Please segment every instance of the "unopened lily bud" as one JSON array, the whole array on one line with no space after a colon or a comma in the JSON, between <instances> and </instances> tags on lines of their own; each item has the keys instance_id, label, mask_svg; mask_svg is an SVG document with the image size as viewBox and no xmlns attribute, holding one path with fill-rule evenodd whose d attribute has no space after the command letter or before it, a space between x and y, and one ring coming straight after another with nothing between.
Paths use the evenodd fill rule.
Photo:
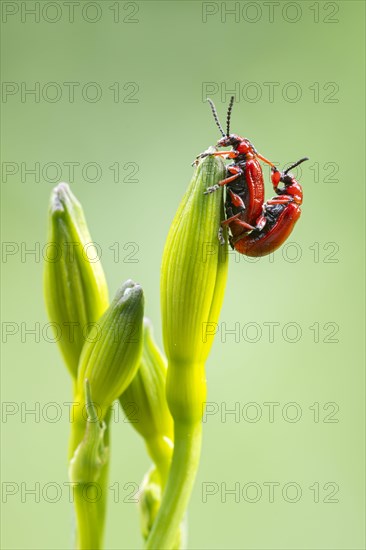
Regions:
<instances>
[{"instance_id":1,"label":"unopened lily bud","mask_svg":"<svg viewBox=\"0 0 366 550\"><path fill-rule=\"evenodd\" d=\"M94 402L103 412L103 416L112 403L123 393L134 377L138 369L142 351L143 337L143 324L144 302L143 292L141 286L128 279L117 292L108 309L98 321L98 330L93 341L86 342L81 355L78 373L77 386L78 395L82 393L85 378L89 380Z\"/></svg>"},{"instance_id":2,"label":"unopened lily bud","mask_svg":"<svg viewBox=\"0 0 366 550\"><path fill-rule=\"evenodd\" d=\"M227 275L228 259L226 229L223 233L224 244L220 244L218 235L224 215L223 208L223 193L221 188L211 194L204 194L206 188L213 187L225 177L225 169L223 161L217 157L208 156L199 163L170 228L163 255L161 282L161 302L164 345L168 360L167 394L169 406L175 420L194 422L200 420L202 415L202 406L206 396L206 387L204 366L213 341L213 336L203 337L203 327L217 323L223 299Z\"/></svg>"},{"instance_id":3,"label":"unopened lily bud","mask_svg":"<svg viewBox=\"0 0 366 550\"><path fill-rule=\"evenodd\" d=\"M138 371L131 383L120 397L120 403L127 413L132 403L137 407L137 421L131 424L145 440L150 454L155 463L159 467L161 463L169 463L172 451L173 429L173 421L167 404L165 391L167 366L165 360L153 338L152 323L145 317L144 327L143 350Z\"/></svg>"},{"instance_id":4,"label":"unopened lily bud","mask_svg":"<svg viewBox=\"0 0 366 550\"><path fill-rule=\"evenodd\" d=\"M89 381L85 380L85 398L87 414L87 419L84 436L77 448L70 462L69 471L69 477L71 482L78 483L88 483L98 481L102 469L108 458L108 448L105 447L104 440L104 435L106 428L106 424L98 419L98 412L93 403L91 393Z\"/></svg>"},{"instance_id":5,"label":"unopened lily bud","mask_svg":"<svg viewBox=\"0 0 366 550\"><path fill-rule=\"evenodd\" d=\"M108 290L102 266L88 230L82 207L70 190L67 184L61 183L53 190L50 203L47 254L44 277L45 297L49 318L54 325L61 351L69 370L75 381L77 374L78 364L82 348L91 328L108 307Z\"/></svg>"},{"instance_id":6,"label":"unopened lily bud","mask_svg":"<svg viewBox=\"0 0 366 550\"><path fill-rule=\"evenodd\" d=\"M147 473L142 481L140 493L139 503L141 527L142 534L145 540L148 538L160 506L162 493L159 476L156 468L152 467Z\"/></svg>"},{"instance_id":7,"label":"unopened lily bud","mask_svg":"<svg viewBox=\"0 0 366 550\"><path fill-rule=\"evenodd\" d=\"M157 469L153 466L146 474L141 484L141 487L139 495L139 504L141 531L144 539L147 540L154 523L161 504L162 494L163 492L160 483L160 478ZM176 550L186 548L186 522L183 522L177 532L172 550Z\"/></svg>"}]
</instances>

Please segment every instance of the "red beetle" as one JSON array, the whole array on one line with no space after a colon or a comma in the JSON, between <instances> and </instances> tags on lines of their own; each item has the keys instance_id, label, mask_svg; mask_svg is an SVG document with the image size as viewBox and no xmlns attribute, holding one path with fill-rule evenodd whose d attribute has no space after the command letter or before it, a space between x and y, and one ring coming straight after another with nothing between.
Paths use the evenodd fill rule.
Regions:
<instances>
[{"instance_id":1,"label":"red beetle","mask_svg":"<svg viewBox=\"0 0 366 550\"><path fill-rule=\"evenodd\" d=\"M216 185L207 189L206 193L212 193L222 186L226 186L226 201L225 205L227 221L240 210L242 213L241 219L251 225L255 225L257 218L261 215L264 198L264 183L262 170L258 159L262 160L272 166L271 162L258 153L253 144L246 138L230 133L230 122L234 97L232 97L229 106L227 116L227 128L226 135L219 121L216 109L212 101L208 99L216 123L223 137L217 142L216 147L220 148L231 146L232 151L218 151L211 154L235 160L234 162L226 167L227 173L227 177ZM202 153L199 157L207 156L207 153Z\"/></svg>"},{"instance_id":2,"label":"red beetle","mask_svg":"<svg viewBox=\"0 0 366 550\"><path fill-rule=\"evenodd\" d=\"M226 218L222 223L230 228L229 242L238 252L250 256L263 256L276 250L288 237L301 213L299 206L302 202L302 187L288 171L308 159L306 157L295 163L283 172L279 172L274 164L257 152L253 144L246 138L230 133L230 121L234 98L232 95L227 114L227 130L225 134L218 117L216 109L212 101L208 99L216 123L223 137L217 142L216 147L232 147L231 151L219 151L212 153L202 153L198 158L206 156L209 154L235 160L232 164L227 166L227 177L216 185L207 189L206 194L212 193L221 187L226 185L226 197L225 204ZM264 161L271 166L271 178L274 189L278 196L264 203L264 184L262 170L258 160ZM284 187L278 188L280 182L284 183Z\"/></svg>"},{"instance_id":3,"label":"red beetle","mask_svg":"<svg viewBox=\"0 0 366 550\"><path fill-rule=\"evenodd\" d=\"M230 243L237 251L248 256L264 256L274 251L284 243L291 233L295 225L301 214L300 206L303 198L302 188L293 175L289 171L309 158L304 157L292 165L284 172L280 172L273 166L271 176L273 187L277 195L263 204L262 213L256 221L256 225L248 228L249 224L242 222L240 212L235 219L222 221L223 224L228 224L231 232ZM284 184L283 188L278 186L280 182Z\"/></svg>"}]
</instances>

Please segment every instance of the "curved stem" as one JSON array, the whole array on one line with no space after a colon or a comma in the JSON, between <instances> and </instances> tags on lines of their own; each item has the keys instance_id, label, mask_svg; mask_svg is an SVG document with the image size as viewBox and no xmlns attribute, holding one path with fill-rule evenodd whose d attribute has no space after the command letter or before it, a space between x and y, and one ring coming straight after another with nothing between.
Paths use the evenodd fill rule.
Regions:
<instances>
[{"instance_id":1,"label":"curved stem","mask_svg":"<svg viewBox=\"0 0 366 550\"><path fill-rule=\"evenodd\" d=\"M188 423L182 423L176 420L174 431L174 449L172 463L169 477L160 508L152 530L146 544L146 550L171 550L175 542L178 529L184 517L185 513L193 487L198 467L201 447L202 431L202 427L201 422L197 422L192 425Z\"/></svg>"},{"instance_id":2,"label":"curved stem","mask_svg":"<svg viewBox=\"0 0 366 550\"><path fill-rule=\"evenodd\" d=\"M160 436L161 437L146 440L146 444L148 452L159 473L160 478L161 486L164 489L167 481L172 458L173 449L173 445L169 444L167 440Z\"/></svg>"},{"instance_id":3,"label":"curved stem","mask_svg":"<svg viewBox=\"0 0 366 550\"><path fill-rule=\"evenodd\" d=\"M161 437L151 439L146 441L148 452L154 463L158 473L160 484L162 494L168 481L169 472L172 460L173 446L168 439ZM187 521L183 521L180 526L176 535L174 544L172 548L175 550L182 550L186 538ZM156 518L157 512L151 522L152 526Z\"/></svg>"}]
</instances>

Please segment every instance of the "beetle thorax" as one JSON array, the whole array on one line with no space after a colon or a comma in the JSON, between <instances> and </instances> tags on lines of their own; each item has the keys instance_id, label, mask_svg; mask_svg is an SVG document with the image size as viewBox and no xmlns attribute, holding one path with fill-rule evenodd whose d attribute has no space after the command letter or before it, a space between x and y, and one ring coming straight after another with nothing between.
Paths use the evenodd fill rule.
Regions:
<instances>
[{"instance_id":1,"label":"beetle thorax","mask_svg":"<svg viewBox=\"0 0 366 550\"><path fill-rule=\"evenodd\" d=\"M246 154L253 151L253 147L249 140L248 140L245 138L240 138L240 140L236 147L234 148L241 154Z\"/></svg>"}]
</instances>

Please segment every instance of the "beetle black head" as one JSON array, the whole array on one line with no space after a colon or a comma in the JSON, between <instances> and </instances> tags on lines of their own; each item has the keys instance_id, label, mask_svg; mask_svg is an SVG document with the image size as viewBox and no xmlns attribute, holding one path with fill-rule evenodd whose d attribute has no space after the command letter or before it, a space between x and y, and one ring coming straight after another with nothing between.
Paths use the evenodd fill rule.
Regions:
<instances>
[{"instance_id":1,"label":"beetle black head","mask_svg":"<svg viewBox=\"0 0 366 550\"><path fill-rule=\"evenodd\" d=\"M303 157L303 158L289 166L287 169L282 172L280 172L274 165L271 169L271 177L273 185L277 186L281 181L286 187L293 184L294 178L293 174L289 173L292 169L296 167L305 161L310 159L307 157Z\"/></svg>"},{"instance_id":2,"label":"beetle black head","mask_svg":"<svg viewBox=\"0 0 366 550\"><path fill-rule=\"evenodd\" d=\"M298 161L289 166L283 173L281 178L283 182L286 186L291 185L294 178L294 175L290 173L290 170L297 167L298 166L305 161L309 160L309 158L307 157L303 157Z\"/></svg>"}]
</instances>

